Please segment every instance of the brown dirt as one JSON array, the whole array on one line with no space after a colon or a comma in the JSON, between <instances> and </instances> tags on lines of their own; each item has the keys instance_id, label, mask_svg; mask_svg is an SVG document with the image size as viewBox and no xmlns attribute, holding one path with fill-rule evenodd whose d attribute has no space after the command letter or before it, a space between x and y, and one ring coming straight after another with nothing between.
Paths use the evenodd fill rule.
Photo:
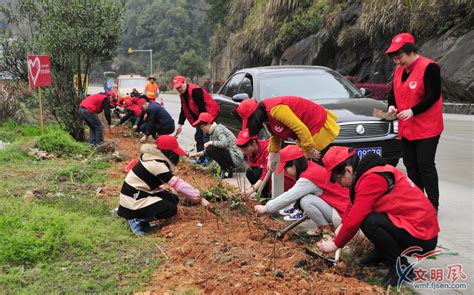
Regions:
<instances>
[{"instance_id":1,"label":"brown dirt","mask_svg":"<svg viewBox=\"0 0 474 295\"><path fill-rule=\"evenodd\" d=\"M213 204L224 218L224 222L218 222L215 216L198 206L180 206L176 217L172 218L171 222L157 231L150 233L157 238L157 244L164 262L156 271L147 291L139 294L154 294L181 293L190 290L196 293L223 294L263 294L345 293L356 294L383 293L383 289L361 281L354 277L357 271L347 266L344 261L332 268L325 266L323 262L309 258L303 251L304 245L297 244L293 239L275 240L270 229L282 228L283 224L268 217L256 217L251 209L256 202L248 201L246 206L236 210L230 210L227 202ZM203 191L218 184L218 180L209 174L195 169L191 165L182 163L178 167L177 174ZM140 145L137 138L122 137L131 129L115 128L114 135L120 139L119 151L128 155L130 160L138 158ZM123 169L129 161L117 163L112 178L124 177ZM106 195L118 194L120 187L109 186L105 187Z\"/></svg>"}]
</instances>

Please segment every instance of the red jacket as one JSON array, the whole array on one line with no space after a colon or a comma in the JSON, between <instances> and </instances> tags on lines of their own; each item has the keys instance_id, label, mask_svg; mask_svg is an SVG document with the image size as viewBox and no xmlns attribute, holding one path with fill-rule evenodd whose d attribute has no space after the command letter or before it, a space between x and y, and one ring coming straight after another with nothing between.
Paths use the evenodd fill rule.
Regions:
<instances>
[{"instance_id":1,"label":"red jacket","mask_svg":"<svg viewBox=\"0 0 474 295\"><path fill-rule=\"evenodd\" d=\"M259 149L256 155L250 154L247 155L247 161L250 167L256 167L262 169L262 172L260 180L263 180L268 172L267 166L268 150L269 140L258 140ZM284 191L288 190L296 183L296 179L284 171Z\"/></svg>"},{"instance_id":2,"label":"red jacket","mask_svg":"<svg viewBox=\"0 0 474 295\"><path fill-rule=\"evenodd\" d=\"M80 104L80 106L86 108L89 112L93 112L98 114L102 112L103 110L103 103L104 99L106 99L109 97L105 94L100 93L92 95L91 95L85 98Z\"/></svg>"},{"instance_id":3,"label":"red jacket","mask_svg":"<svg viewBox=\"0 0 474 295\"><path fill-rule=\"evenodd\" d=\"M377 166L370 169L362 175L355 185L355 197L353 205L347 213L343 221L342 227L334 241L337 247L341 248L350 240L357 231L367 215L372 212L380 212L387 213L388 217L396 227L403 228L414 237L423 240L429 240L437 236L439 229L438 221L435 209L420 189L405 175L393 166L387 165L383 166ZM393 187L387 194L388 186L386 179L379 173L388 172L393 174L395 182Z\"/></svg>"},{"instance_id":4,"label":"red jacket","mask_svg":"<svg viewBox=\"0 0 474 295\"><path fill-rule=\"evenodd\" d=\"M409 109L418 104L422 99L425 94L424 83L424 74L427 66L432 63L438 64L432 60L420 55L412 71L405 82L402 82L402 75L404 70L401 66L397 66L395 70L393 90L398 110L398 112ZM404 137L409 140L415 140L433 137L441 134L444 128L442 113L442 96L434 105L426 111L410 118L406 121L398 120L398 132L399 138Z\"/></svg>"},{"instance_id":5,"label":"red jacket","mask_svg":"<svg viewBox=\"0 0 474 295\"><path fill-rule=\"evenodd\" d=\"M272 117L270 113L271 109L276 106L281 104L289 106L295 115L307 126L313 136L319 131L326 121L327 117L327 113L325 108L309 100L300 97L290 96L280 96L263 100L267 113L270 131L273 135L278 137L283 140L289 138L297 139L296 134L286 126L283 125Z\"/></svg>"},{"instance_id":6,"label":"red jacket","mask_svg":"<svg viewBox=\"0 0 474 295\"><path fill-rule=\"evenodd\" d=\"M309 180L317 186L323 190L323 194L319 197L331 206L337 210L338 214L342 217L350 204L349 189L343 188L339 185L329 181L330 175L325 168L313 162L308 161L308 167L302 174L301 172L300 178L304 178Z\"/></svg>"},{"instance_id":7,"label":"red jacket","mask_svg":"<svg viewBox=\"0 0 474 295\"><path fill-rule=\"evenodd\" d=\"M206 107L206 111L213 116L214 120L217 117L220 109L220 107L217 103L209 94L206 90L201 88L200 86L189 83L187 85L187 90L188 104L185 103L184 96L180 93L180 98L183 111L184 115L191 125L195 122L194 117L191 115L199 116L199 110L196 104L192 95L192 91L198 88L202 89L204 99L204 103Z\"/></svg>"}]
</instances>

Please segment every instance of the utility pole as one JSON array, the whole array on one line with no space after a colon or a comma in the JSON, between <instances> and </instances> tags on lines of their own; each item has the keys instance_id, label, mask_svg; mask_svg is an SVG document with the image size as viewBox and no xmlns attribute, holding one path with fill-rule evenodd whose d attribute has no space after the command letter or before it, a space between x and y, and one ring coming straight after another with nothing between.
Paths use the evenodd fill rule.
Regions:
<instances>
[{"instance_id":1,"label":"utility pole","mask_svg":"<svg viewBox=\"0 0 474 295\"><path fill-rule=\"evenodd\" d=\"M136 52L140 53L143 52L149 52L150 54L150 76L153 76L153 62L152 57L153 51L152 49L144 50L135 49L129 48L127 52L129 53L127 54L132 54Z\"/></svg>"}]
</instances>

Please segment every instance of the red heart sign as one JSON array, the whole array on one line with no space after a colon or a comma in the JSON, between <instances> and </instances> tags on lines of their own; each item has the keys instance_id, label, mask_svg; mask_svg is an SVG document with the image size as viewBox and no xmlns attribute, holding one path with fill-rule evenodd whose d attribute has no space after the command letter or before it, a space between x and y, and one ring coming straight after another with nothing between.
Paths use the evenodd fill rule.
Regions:
<instances>
[{"instance_id":1,"label":"red heart sign","mask_svg":"<svg viewBox=\"0 0 474 295\"><path fill-rule=\"evenodd\" d=\"M27 57L28 69L28 74L30 83L30 87L34 87L49 86L51 85L50 62L49 56L38 56L34 55Z\"/></svg>"}]
</instances>

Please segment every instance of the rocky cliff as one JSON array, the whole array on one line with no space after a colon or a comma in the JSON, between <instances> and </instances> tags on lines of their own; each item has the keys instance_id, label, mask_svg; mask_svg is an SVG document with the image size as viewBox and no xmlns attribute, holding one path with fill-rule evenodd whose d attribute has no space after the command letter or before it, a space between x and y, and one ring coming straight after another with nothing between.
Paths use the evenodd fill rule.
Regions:
<instances>
[{"instance_id":1,"label":"rocky cliff","mask_svg":"<svg viewBox=\"0 0 474 295\"><path fill-rule=\"evenodd\" d=\"M439 62L442 68L443 95L446 100L474 103L474 20L471 1L467 1L464 6L452 8L449 15L435 15L443 12L442 7L432 11L405 11L406 15L398 16L415 18L427 13L431 14L430 18L422 19L426 22L412 23L404 28L399 19L391 21L390 16L396 18L395 7L375 7L366 1L348 1L330 21L326 20L315 32L296 40L281 50L276 50L264 58L240 39L245 35L238 31L230 33L226 43L213 60L213 79L225 79L236 70L246 67L266 65L320 65L332 68L344 75L353 76L357 82L387 83L391 81L395 64L383 54L385 49L389 46L392 36L402 31L411 31L415 36L417 46L421 54ZM430 22L438 18L443 24L430 24ZM421 6L416 9L431 9L431 7ZM385 14L385 18L379 17L379 12ZM417 28L416 24L426 27L422 29ZM397 25L402 26L398 30Z\"/></svg>"}]
</instances>

